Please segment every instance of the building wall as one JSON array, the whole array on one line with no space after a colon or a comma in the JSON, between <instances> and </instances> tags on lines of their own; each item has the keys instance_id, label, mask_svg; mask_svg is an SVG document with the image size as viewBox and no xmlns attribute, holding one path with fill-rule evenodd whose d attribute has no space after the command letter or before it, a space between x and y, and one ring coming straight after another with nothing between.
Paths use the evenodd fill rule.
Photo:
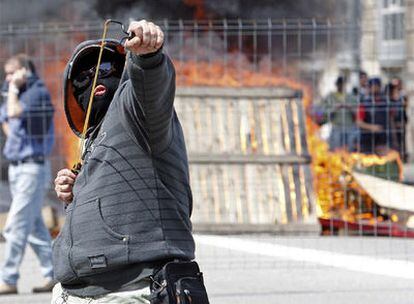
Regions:
<instances>
[{"instance_id":1,"label":"building wall","mask_svg":"<svg viewBox=\"0 0 414 304\"><path fill-rule=\"evenodd\" d=\"M370 75L380 75L381 71L380 66L378 59L377 45L378 37L378 19L377 0L365 0L361 2L362 9L361 20L361 68L366 71Z\"/></svg>"}]
</instances>

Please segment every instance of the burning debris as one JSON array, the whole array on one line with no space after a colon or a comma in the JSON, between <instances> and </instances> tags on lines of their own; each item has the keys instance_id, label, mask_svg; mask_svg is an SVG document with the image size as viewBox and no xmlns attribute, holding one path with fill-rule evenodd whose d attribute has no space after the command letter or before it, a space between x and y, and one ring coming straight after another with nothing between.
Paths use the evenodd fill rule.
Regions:
<instances>
[{"instance_id":1,"label":"burning debris","mask_svg":"<svg viewBox=\"0 0 414 304\"><path fill-rule=\"evenodd\" d=\"M213 131L221 130L226 131L230 128L226 124L219 125L218 121L233 122L232 139L228 142L221 137L211 138L211 146L226 147L225 156L231 153L230 144L238 145L238 152L242 157L251 156L273 161L278 157L271 153L276 147L291 148L283 151L284 158L289 159L289 151L298 156L311 154L313 181L303 169L293 167L257 167L257 172L250 167L234 169L230 174L222 163L214 167L198 167L192 175L199 178L195 188L200 190L201 200L206 198L212 202L213 207L204 213L202 221L243 223L248 222L259 222L284 223L309 220L316 212L324 228L336 230L346 226L361 229L362 223L374 226L379 223L397 223L396 218L388 209L382 214L371 195L361 187L354 177L355 170L366 170L392 164L396 169L397 180L401 173L401 162L395 152L382 156L329 152L327 144L318 137L318 127L313 122L308 109L317 95L315 82L319 80L318 72L309 68L314 58L314 52L327 46L326 33L327 27L321 24L322 35L318 36L319 43L315 48L305 39L298 41L303 30L313 31L317 23L277 21L269 25L268 20L247 21L235 20L207 21L190 21L170 20L163 23L167 36L166 46L174 61L177 71L177 81L180 88L195 86L246 89L264 88L268 90L286 88L302 94L296 96L300 103L286 103L283 107L250 103L243 109L230 102L226 105L214 105L201 112L204 104L188 106L195 112L186 113L194 116L215 116L211 121ZM59 111L61 96L60 76L69 55L67 51L83 39L99 37L93 26L86 25L78 30L68 27L63 31L56 25L57 35L46 35L48 29L42 27L34 36L33 43L28 44L26 38L30 35L26 31L17 42L22 44L22 48L32 49L36 57L46 56L52 59L46 64L40 64L43 73L48 76L46 81ZM74 162L78 143L68 130L65 124L58 124L59 144L60 154L65 156L65 162L70 165ZM220 5L214 2L182 1L170 2L187 8L189 16L193 16L197 6L204 9L205 16L209 17L208 9L219 10ZM249 180L263 179L270 181L265 187L266 194L256 198L260 203L254 204L255 195L249 188ZM135 1L142 14L152 15L151 7L161 5L163 1L147 3ZM226 5L223 14L237 14L242 6L241 2L233 6ZM207 131L201 121L192 121L186 129ZM283 134L276 140L270 136L276 136L273 125L278 114L281 118L277 125ZM114 9L115 14L126 14L126 6L121 5ZM189 147L196 147L197 135L186 136L190 140ZM248 215L245 210L262 214L277 214L272 217ZM243 196L232 196L231 191L243 191ZM290 111L304 115L279 115ZM300 52L300 57L292 58L287 55ZM282 32L287 34L286 40L279 40ZM246 180L240 183L239 176L248 176ZM6 57L7 49L1 49L2 57ZM214 176L213 181L203 182L209 176ZM228 217L223 216L229 209L233 210ZM234 189L230 191L219 191L223 189ZM333 53L337 50L331 45ZM331 37L335 36L332 28ZM273 103L281 102L275 99ZM316 208L314 202L316 196Z\"/></svg>"},{"instance_id":2,"label":"burning debris","mask_svg":"<svg viewBox=\"0 0 414 304\"><path fill-rule=\"evenodd\" d=\"M372 155L343 151L329 152L327 143L312 134L309 141L312 158L312 163L315 191L317 195L317 213L324 234L335 234L344 229L348 233L386 235L403 236L407 230L404 221L398 221L397 214L402 210L397 208L382 208L384 201L379 201L372 194L371 187L364 182L367 178L354 178L361 172L368 174L379 176L384 173L387 178L393 177L395 181L401 180L402 172L402 164L399 154L395 151L391 151L384 156ZM391 190L394 185L387 183L387 189ZM389 175L392 169L395 175Z\"/></svg>"}]
</instances>

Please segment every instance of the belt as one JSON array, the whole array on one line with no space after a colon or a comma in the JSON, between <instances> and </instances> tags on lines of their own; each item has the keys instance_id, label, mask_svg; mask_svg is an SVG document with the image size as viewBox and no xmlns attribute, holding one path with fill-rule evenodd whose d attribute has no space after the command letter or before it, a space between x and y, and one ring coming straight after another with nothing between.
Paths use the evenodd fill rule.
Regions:
<instances>
[{"instance_id":1,"label":"belt","mask_svg":"<svg viewBox=\"0 0 414 304\"><path fill-rule=\"evenodd\" d=\"M10 161L10 164L14 166L26 163L44 164L45 162L45 158L42 156L35 156L31 157L27 157L21 160L16 160Z\"/></svg>"}]
</instances>

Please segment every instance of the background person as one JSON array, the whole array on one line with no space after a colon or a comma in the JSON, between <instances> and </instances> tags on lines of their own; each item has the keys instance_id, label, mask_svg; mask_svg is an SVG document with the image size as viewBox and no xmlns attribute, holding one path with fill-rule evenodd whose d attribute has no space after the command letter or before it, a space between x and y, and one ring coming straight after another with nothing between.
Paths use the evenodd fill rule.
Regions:
<instances>
[{"instance_id":1,"label":"background person","mask_svg":"<svg viewBox=\"0 0 414 304\"><path fill-rule=\"evenodd\" d=\"M381 155L387 152L391 145L391 133L390 135L391 124L390 113L391 107L382 91L381 80L382 79L375 77L369 79L369 92L364 101L360 103L357 119L357 124L361 131L361 144L360 142L361 152L371 154L376 153Z\"/></svg>"},{"instance_id":2,"label":"background person","mask_svg":"<svg viewBox=\"0 0 414 304\"><path fill-rule=\"evenodd\" d=\"M29 243L39 259L42 273L45 278L45 283L41 286L33 289L34 292L51 291L54 285L52 259L51 238L41 216L41 210L45 195L46 185L50 178L50 165L47 159L51 152L53 143L53 108L48 90L38 76L33 63L26 54L19 54L8 59L4 66L6 77L3 89L6 98L0 109L0 120L4 132L7 138L4 148L4 155L10 162L8 173L12 201L3 233L6 242L5 247L4 262L1 271L0 295L17 293L17 284L19 277L19 268L22 261L27 242Z\"/></svg>"},{"instance_id":3,"label":"background person","mask_svg":"<svg viewBox=\"0 0 414 304\"><path fill-rule=\"evenodd\" d=\"M357 139L357 129L355 125L355 115L357 104L355 97L345 92L345 77L339 76L335 83L336 91L330 93L323 101L323 105L327 118L327 122L331 123L332 127L329 139L329 146L332 151L339 148L343 148L351 151L355 150L355 147Z\"/></svg>"},{"instance_id":4,"label":"background person","mask_svg":"<svg viewBox=\"0 0 414 304\"><path fill-rule=\"evenodd\" d=\"M361 70L360 72L359 70L359 78L358 87L354 88L353 90L354 94L358 99L359 102L363 101L368 94L368 79L369 81L368 75L366 72Z\"/></svg>"},{"instance_id":5,"label":"background person","mask_svg":"<svg viewBox=\"0 0 414 304\"><path fill-rule=\"evenodd\" d=\"M393 93L394 99L398 100L396 112L395 117L396 136L396 140L398 144L398 150L400 153L401 157L404 162L407 162L408 158L406 139L408 119L408 101L409 103L408 97L403 87L403 83L401 79L397 77L393 77L390 82L393 86Z\"/></svg>"},{"instance_id":6,"label":"background person","mask_svg":"<svg viewBox=\"0 0 414 304\"><path fill-rule=\"evenodd\" d=\"M387 100L390 104L390 120L391 148L398 151L400 155L403 160L405 159L405 126L407 122L408 118L405 109L405 104L404 97L400 94L400 90L397 85L390 81L385 88Z\"/></svg>"}]
</instances>

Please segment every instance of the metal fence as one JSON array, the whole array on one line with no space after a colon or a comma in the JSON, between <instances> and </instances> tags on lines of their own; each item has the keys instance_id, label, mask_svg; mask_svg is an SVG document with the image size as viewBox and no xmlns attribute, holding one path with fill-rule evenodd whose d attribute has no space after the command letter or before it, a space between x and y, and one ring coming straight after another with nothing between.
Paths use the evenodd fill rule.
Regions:
<instances>
[{"instance_id":1,"label":"metal fence","mask_svg":"<svg viewBox=\"0 0 414 304\"><path fill-rule=\"evenodd\" d=\"M347 99L336 101L322 102L334 86L335 77L342 74L350 79L357 73L359 56L354 44L362 29L355 25L316 20L268 20L159 21L166 34L165 48L176 65L178 86L176 108L183 125L190 159L192 188L194 193L194 221L196 229L220 231L288 231L295 236L288 238L260 237L256 243L242 242L236 238L216 249L200 250L200 256L209 255L211 263L225 250L226 261L244 260L246 267L298 269L316 262L306 256L311 250L338 251L342 254L364 255L371 254L381 258L397 258L412 261L412 242L402 238L414 236L411 203L413 196L411 186L401 183L405 157L404 130L406 122L400 117L411 114L405 106L406 101L394 101L382 86L378 94L382 98L378 103L362 96L357 82L354 92L349 82L345 87ZM62 71L74 47L82 40L100 38L102 22L73 24L44 24L0 27L0 67L11 54L23 51L31 56L52 95L55 107L56 143L52 156L53 172L72 163L76 141L67 127L62 104ZM228 246L254 246L268 241L281 250L288 248L306 250L293 263L288 250L280 256L283 260L275 260L271 252L252 263L245 253L237 254ZM379 131L363 131L356 121L375 124L375 114L384 118L381 133L385 138L379 151L375 142ZM329 138L337 132L348 134L356 131L352 149L343 137L335 147L329 148ZM388 237L371 239L358 238L337 240L318 236L320 231L325 235L371 235ZM5 169L8 163L1 157L2 180L6 181ZM212 240L203 237L201 248L211 245ZM119 37L118 28L111 28L110 36ZM362 144L372 148L368 151L360 149ZM302 232L312 233L307 237L297 236ZM233 268L230 262L218 266ZM346 126L343 119L347 114L349 118ZM349 58L347 65L343 63L343 58ZM355 267L364 263L361 259Z\"/></svg>"}]
</instances>

